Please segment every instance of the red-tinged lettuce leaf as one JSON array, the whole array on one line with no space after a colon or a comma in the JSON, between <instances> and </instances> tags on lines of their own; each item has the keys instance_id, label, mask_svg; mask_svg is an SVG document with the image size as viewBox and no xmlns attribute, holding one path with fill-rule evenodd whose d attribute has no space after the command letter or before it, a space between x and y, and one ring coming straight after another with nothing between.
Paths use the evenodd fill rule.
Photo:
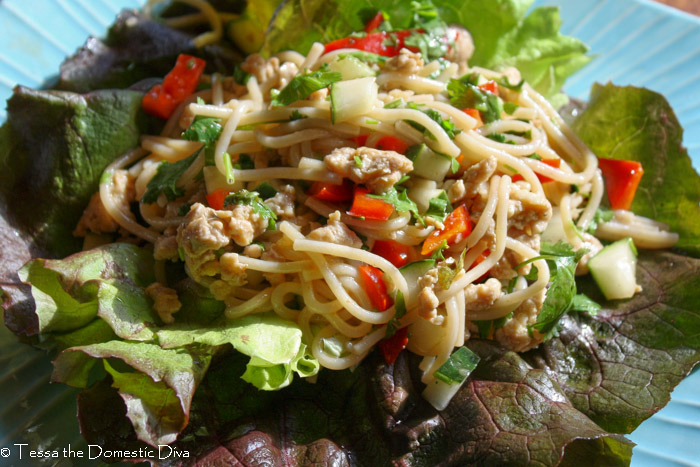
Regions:
<instances>
[{"instance_id":1,"label":"red-tinged lettuce leaf","mask_svg":"<svg viewBox=\"0 0 700 467\"><path fill-rule=\"evenodd\" d=\"M561 19L556 8L538 8L525 16L533 0L469 0L457 2L446 0L432 0L447 24L460 24L470 31L475 45L475 55L469 60L470 65L491 68L516 66L532 86L549 98L557 96L557 105L566 101L559 93L566 78L587 64L591 58L586 56L587 46L577 39L560 34ZM409 27L412 16L411 2L404 0L366 0L349 2L322 0L288 0L279 8L268 29L262 51L267 55L292 48L306 54L314 42L324 43L347 36L354 31L362 31L366 22L379 10L389 12L392 26L397 29Z\"/></svg>"},{"instance_id":2,"label":"red-tinged lettuce leaf","mask_svg":"<svg viewBox=\"0 0 700 467\"><path fill-rule=\"evenodd\" d=\"M61 260L36 259L29 262L18 272L22 281L31 284L31 293L34 299L40 332L72 331L84 326L98 316L106 321L118 336L124 339L143 341L152 340L155 335L151 328L160 320L152 310L143 288L154 281L152 252L126 243L115 243L78 253Z\"/></svg>"},{"instance_id":3,"label":"red-tinged lettuce leaf","mask_svg":"<svg viewBox=\"0 0 700 467\"><path fill-rule=\"evenodd\" d=\"M99 178L106 166L119 156L136 146L144 123L141 107L142 93L125 90L102 90L83 95L57 91L37 91L18 86L7 103L8 121L0 132L0 197L8 208L6 214L9 225L32 237L32 247L40 251L47 251L56 256L64 256L79 249L80 242L71 234L91 196L97 190Z\"/></svg>"},{"instance_id":4,"label":"red-tinged lettuce leaf","mask_svg":"<svg viewBox=\"0 0 700 467\"><path fill-rule=\"evenodd\" d=\"M110 341L91 345L69 348L60 353L55 362L51 381L61 382L78 387L86 387L90 363L80 367L85 355L97 360L102 359L105 368L112 378L112 386L117 389L126 406L126 416L132 423L138 439L153 446L172 443L188 422L191 404L195 391L205 374L210 363L211 355L207 349L197 348L171 350L163 349L157 344L119 341ZM105 359L117 359L125 371L118 370Z\"/></svg>"},{"instance_id":5,"label":"red-tinged lettuce leaf","mask_svg":"<svg viewBox=\"0 0 700 467\"><path fill-rule=\"evenodd\" d=\"M57 89L83 93L95 89L126 88L142 80L150 78L162 78L173 68L178 55L182 53L196 55L206 60L208 73L219 72L229 75L233 72L234 67L241 59L240 54L223 45L211 45L198 49L194 46L192 34L170 28L156 21L151 20L134 11L125 10L118 17L115 23L110 29L106 39L89 38L83 47L72 56L66 59L61 66ZM150 82L145 88L150 88L155 82Z\"/></svg>"},{"instance_id":6,"label":"red-tinged lettuce leaf","mask_svg":"<svg viewBox=\"0 0 700 467\"><path fill-rule=\"evenodd\" d=\"M631 208L635 213L666 223L681 236L677 246L694 257L700 257L700 177L695 171L686 150L682 145L682 129L672 109L664 97L650 90L630 86L620 87L610 84L605 85L595 84L591 91L591 98L587 108L573 124L574 130L598 157L640 161L643 167L644 173Z\"/></svg>"},{"instance_id":7,"label":"red-tinged lettuce leaf","mask_svg":"<svg viewBox=\"0 0 700 467\"><path fill-rule=\"evenodd\" d=\"M315 385L299 379L283 391L262 393L249 386L236 384L245 368L245 359L235 355L219 359L211 366L194 399L190 424L172 448L186 452L201 465L280 465L393 465L429 466L444 465L521 465L528 462L548 466L584 458L596 465L628 465L631 454L631 443L620 436L605 432L571 405L556 384L544 371L532 368L517 354L506 352L490 342L472 341L469 346L482 357L482 363L446 409L439 413L421 398L420 374L416 368L417 358L408 359L403 353L394 365L388 367L375 351L356 371L321 372ZM99 428L93 408L80 402L81 425L88 440L99 438L106 448L125 445L125 436L110 438ZM165 465L177 465L177 459L160 460ZM118 422L102 421L110 427Z\"/></svg>"},{"instance_id":8,"label":"red-tinged lettuce leaf","mask_svg":"<svg viewBox=\"0 0 700 467\"><path fill-rule=\"evenodd\" d=\"M585 293L604 306L593 319L587 316L569 317L562 321L563 328L558 337L549 341L528 355L528 359L547 370L550 376L558 382L573 405L606 430L619 433L629 433L668 402L672 390L691 370L700 359L700 260L667 252L642 252L639 257L637 280L644 290L631 299L606 303L594 284L589 281L581 285Z\"/></svg>"}]
</instances>

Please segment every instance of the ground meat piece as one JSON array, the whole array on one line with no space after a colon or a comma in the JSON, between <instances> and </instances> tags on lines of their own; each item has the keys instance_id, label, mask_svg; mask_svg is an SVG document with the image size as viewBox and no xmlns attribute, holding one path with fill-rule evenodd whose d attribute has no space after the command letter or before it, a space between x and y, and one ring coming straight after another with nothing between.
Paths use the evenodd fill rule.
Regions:
<instances>
[{"instance_id":1,"label":"ground meat piece","mask_svg":"<svg viewBox=\"0 0 700 467\"><path fill-rule=\"evenodd\" d=\"M396 56L390 58L385 62L384 71L396 72L408 75L416 74L420 71L424 64L423 58L420 53L415 53L403 47Z\"/></svg>"},{"instance_id":2,"label":"ground meat piece","mask_svg":"<svg viewBox=\"0 0 700 467\"><path fill-rule=\"evenodd\" d=\"M512 184L510 192L510 200L508 216L509 236L512 228L516 229L528 235L537 235L544 231L552 215L552 208L551 204L543 195L534 193L526 189L517 184Z\"/></svg>"},{"instance_id":3,"label":"ground meat piece","mask_svg":"<svg viewBox=\"0 0 700 467\"><path fill-rule=\"evenodd\" d=\"M472 55L474 51L474 44L470 33L464 28L457 26L450 26L448 29L448 42L452 42L452 46L448 50L446 57L449 61L465 64Z\"/></svg>"},{"instance_id":4,"label":"ground meat piece","mask_svg":"<svg viewBox=\"0 0 700 467\"><path fill-rule=\"evenodd\" d=\"M176 235L161 235L156 240L154 247L154 258L157 260L171 260L177 258L179 254L178 249L178 243Z\"/></svg>"},{"instance_id":5,"label":"ground meat piece","mask_svg":"<svg viewBox=\"0 0 700 467\"><path fill-rule=\"evenodd\" d=\"M291 62L285 62L281 64L277 57L273 57L267 60L259 54L253 54L248 56L244 62L240 66L242 70L255 76L259 83L266 83L267 87L280 89L287 85L299 71L297 65Z\"/></svg>"},{"instance_id":6,"label":"ground meat piece","mask_svg":"<svg viewBox=\"0 0 700 467\"><path fill-rule=\"evenodd\" d=\"M262 252L261 259L266 261L283 262L287 261L287 260L283 253L283 249L289 246L283 246L281 241L277 241L277 242L266 244L265 250ZM263 276L270 284L277 285L286 281L286 274L276 273L264 273Z\"/></svg>"},{"instance_id":7,"label":"ground meat piece","mask_svg":"<svg viewBox=\"0 0 700 467\"><path fill-rule=\"evenodd\" d=\"M116 232L119 226L108 213L101 200L99 191L91 197L90 201L73 233L75 236L85 236L87 232L92 232L98 234ZM111 195L120 210L133 220L134 217L130 210L130 203L136 199L134 184L134 178L125 170L116 170L113 175L113 182L110 186Z\"/></svg>"},{"instance_id":8,"label":"ground meat piece","mask_svg":"<svg viewBox=\"0 0 700 467\"><path fill-rule=\"evenodd\" d=\"M495 302L501 295L501 290L502 286L499 280L491 278L480 284L471 284L465 288L464 292L465 296L465 308L468 318L470 311L483 311L493 306Z\"/></svg>"},{"instance_id":9,"label":"ground meat piece","mask_svg":"<svg viewBox=\"0 0 700 467\"><path fill-rule=\"evenodd\" d=\"M466 198L470 199L478 196L484 199L488 196L489 184L489 180L495 172L497 168L497 161L495 157L491 156L478 162L468 167L465 171L462 178L449 187L448 192L448 196L451 202L454 203Z\"/></svg>"},{"instance_id":10,"label":"ground meat piece","mask_svg":"<svg viewBox=\"0 0 700 467\"><path fill-rule=\"evenodd\" d=\"M327 225L316 229L310 232L307 238L313 240L333 243L333 244L350 246L356 248L362 248L362 242L357 235L342 222L340 220L340 213L336 211L329 216Z\"/></svg>"},{"instance_id":11,"label":"ground meat piece","mask_svg":"<svg viewBox=\"0 0 700 467\"><path fill-rule=\"evenodd\" d=\"M246 270L247 266L238 260L239 256L235 253L225 253L219 258L221 278L232 287L238 287L246 284Z\"/></svg>"},{"instance_id":12,"label":"ground meat piece","mask_svg":"<svg viewBox=\"0 0 700 467\"><path fill-rule=\"evenodd\" d=\"M517 352L523 352L531 349L542 343L543 337L537 330L532 329L532 337L528 331L528 327L536 323L538 314L543 304L545 295L545 289L531 298L522 303L514 313L512 317L506 321L503 327L497 330L494 335L495 339L510 349Z\"/></svg>"},{"instance_id":13,"label":"ground meat piece","mask_svg":"<svg viewBox=\"0 0 700 467\"><path fill-rule=\"evenodd\" d=\"M430 320L437 316L437 308L439 305L439 300L435 293L435 286L438 281L438 268L433 268L425 272L427 273L418 280L418 287L422 290L419 294L419 307L418 312L421 317Z\"/></svg>"},{"instance_id":14,"label":"ground meat piece","mask_svg":"<svg viewBox=\"0 0 700 467\"><path fill-rule=\"evenodd\" d=\"M396 183L405 175L413 170L413 164L408 158L394 151L387 151L364 147L356 148L346 147L333 150L324 160L330 170L352 180L357 183L364 183L373 193L384 193ZM357 163L361 160L361 165Z\"/></svg>"},{"instance_id":15,"label":"ground meat piece","mask_svg":"<svg viewBox=\"0 0 700 467\"><path fill-rule=\"evenodd\" d=\"M218 212L197 202L191 209L178 229L177 238L179 246L183 249L186 257L200 256L209 251L215 251L229 244L229 236L225 233L224 224L218 215Z\"/></svg>"},{"instance_id":16,"label":"ground meat piece","mask_svg":"<svg viewBox=\"0 0 700 467\"><path fill-rule=\"evenodd\" d=\"M90 200L88 205L81 217L73 233L76 236L84 236L89 232L100 234L103 233L112 233L116 231L119 226L107 212L100 198L100 193L94 193Z\"/></svg>"},{"instance_id":17,"label":"ground meat piece","mask_svg":"<svg viewBox=\"0 0 700 467\"><path fill-rule=\"evenodd\" d=\"M173 314L179 311L182 305L178 298L176 291L157 282L154 282L145 289L146 294L154 301L153 308L164 323L169 324L174 322Z\"/></svg>"},{"instance_id":18,"label":"ground meat piece","mask_svg":"<svg viewBox=\"0 0 700 467\"><path fill-rule=\"evenodd\" d=\"M265 232L268 226L268 219L255 212L251 206L245 205L236 205L231 211L216 211L216 215L220 218L223 223L226 232L233 240L237 244L241 246L246 246L253 242L255 238Z\"/></svg>"},{"instance_id":19,"label":"ground meat piece","mask_svg":"<svg viewBox=\"0 0 700 467\"><path fill-rule=\"evenodd\" d=\"M243 255L253 258L257 258L256 259L260 258L263 252L263 247L259 244L256 243L246 246L243 251Z\"/></svg>"},{"instance_id":20,"label":"ground meat piece","mask_svg":"<svg viewBox=\"0 0 700 467\"><path fill-rule=\"evenodd\" d=\"M295 190L293 186L289 185L284 185L274 196L264 201L265 204L275 213L279 220L293 220L295 217Z\"/></svg>"}]
</instances>

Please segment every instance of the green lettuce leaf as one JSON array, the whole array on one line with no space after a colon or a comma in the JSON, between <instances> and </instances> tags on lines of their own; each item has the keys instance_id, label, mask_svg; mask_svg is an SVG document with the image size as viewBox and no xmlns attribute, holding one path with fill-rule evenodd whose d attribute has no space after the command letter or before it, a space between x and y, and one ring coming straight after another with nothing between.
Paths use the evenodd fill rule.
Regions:
<instances>
[{"instance_id":1,"label":"green lettuce leaf","mask_svg":"<svg viewBox=\"0 0 700 467\"><path fill-rule=\"evenodd\" d=\"M700 257L700 177L695 171L686 150L682 145L682 129L672 109L664 97L652 91L631 86L619 87L612 84L603 85L595 84L592 89L588 107L574 123L573 128L597 156L604 158L634 160L642 163L644 173L631 208L635 213L667 223L680 237L677 247L696 257Z\"/></svg>"},{"instance_id":2,"label":"green lettuce leaf","mask_svg":"<svg viewBox=\"0 0 700 467\"><path fill-rule=\"evenodd\" d=\"M80 387L86 387L88 373L92 364L101 359L105 368L112 378L114 386L126 405L126 415L131 421L139 440L154 446L174 442L179 432L187 425L190 408L195 389L202 379L210 363L210 353L204 349L162 349L158 344L114 341L70 348L61 352L54 363L53 381ZM125 370L119 371L107 359L115 359ZM84 362L84 356L92 357L84 367L77 366L75 362Z\"/></svg>"},{"instance_id":3,"label":"green lettuce leaf","mask_svg":"<svg viewBox=\"0 0 700 467\"><path fill-rule=\"evenodd\" d=\"M80 328L99 316L109 324L117 335L125 339L146 341L154 339L152 328L159 320L151 308L143 288L154 281L152 252L129 244L116 242L70 256L62 260L35 259L26 264L18 273L22 281L32 285L31 293L36 303L36 311L40 332L68 331Z\"/></svg>"},{"instance_id":4,"label":"green lettuce leaf","mask_svg":"<svg viewBox=\"0 0 700 467\"><path fill-rule=\"evenodd\" d=\"M295 372L302 377L313 376L319 371L319 363L306 350L306 346L301 342L302 332L296 324L269 314L257 314L224 323L218 326L192 328L184 325L180 330L175 326L157 332L159 344L165 348L175 348L197 343L213 347L230 344L238 351L250 357L243 379L262 390L275 390L290 385Z\"/></svg>"},{"instance_id":5,"label":"green lettuce leaf","mask_svg":"<svg viewBox=\"0 0 700 467\"><path fill-rule=\"evenodd\" d=\"M462 24L471 33L475 46L475 54L469 61L470 65L491 68L514 66L520 69L524 78L536 89L559 105L565 102L565 97L559 93L564 80L592 60L585 55L587 47L577 39L560 34L561 19L556 8L548 7L538 8L525 16L533 0L467 0L459 2L444 0L433 0L446 24ZM391 12L390 21L395 30L409 27L413 17L410 2L398 0L362 0L350 2L335 0L297 0L286 2L279 8L268 29L262 52L267 55L292 48L306 54L315 41L324 43L347 36L354 31L362 31L367 20L379 10Z\"/></svg>"}]
</instances>

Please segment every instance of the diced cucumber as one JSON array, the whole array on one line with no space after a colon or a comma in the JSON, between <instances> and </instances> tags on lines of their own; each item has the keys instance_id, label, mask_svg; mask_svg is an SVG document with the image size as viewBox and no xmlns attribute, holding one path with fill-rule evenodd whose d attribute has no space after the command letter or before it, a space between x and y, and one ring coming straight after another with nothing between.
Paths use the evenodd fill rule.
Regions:
<instances>
[{"instance_id":1,"label":"diced cucumber","mask_svg":"<svg viewBox=\"0 0 700 467\"><path fill-rule=\"evenodd\" d=\"M239 191L243 186L241 182L236 182L232 185L228 184L225 176L214 166L205 166L203 169L203 174L207 193L210 194L219 189L224 189L230 191Z\"/></svg>"},{"instance_id":2,"label":"diced cucumber","mask_svg":"<svg viewBox=\"0 0 700 467\"><path fill-rule=\"evenodd\" d=\"M407 151L406 156L412 160L414 168L412 174L420 176L424 178L438 182L442 182L452 165L452 158L434 151L424 144L411 146Z\"/></svg>"},{"instance_id":3,"label":"diced cucumber","mask_svg":"<svg viewBox=\"0 0 700 467\"><path fill-rule=\"evenodd\" d=\"M371 67L357 58L352 56L346 56L340 59L337 59L329 63L329 67L330 71L341 73L343 80L350 80L360 78L376 76L376 72L373 71Z\"/></svg>"},{"instance_id":4,"label":"diced cucumber","mask_svg":"<svg viewBox=\"0 0 700 467\"><path fill-rule=\"evenodd\" d=\"M435 181L417 177L411 177L412 184L408 190L408 197L415 202L420 213L425 213L428 209L430 200L439 196L443 190L437 189Z\"/></svg>"},{"instance_id":5,"label":"diced cucumber","mask_svg":"<svg viewBox=\"0 0 700 467\"><path fill-rule=\"evenodd\" d=\"M375 77L367 77L355 79L335 82L330 86L331 108L331 119L333 123L338 123L367 113L371 111L377 98L378 88Z\"/></svg>"},{"instance_id":6,"label":"diced cucumber","mask_svg":"<svg viewBox=\"0 0 700 467\"><path fill-rule=\"evenodd\" d=\"M429 259L413 262L400 268L399 270L405 278L408 284L408 296L404 297L408 307L415 302L420 292L418 285L419 279L428 272L431 268L435 267L435 260Z\"/></svg>"},{"instance_id":7,"label":"diced cucumber","mask_svg":"<svg viewBox=\"0 0 700 467\"><path fill-rule=\"evenodd\" d=\"M628 237L617 241L605 247L588 262L588 269L607 300L631 298L636 290L636 273L637 251L632 239Z\"/></svg>"},{"instance_id":8,"label":"diced cucumber","mask_svg":"<svg viewBox=\"0 0 700 467\"><path fill-rule=\"evenodd\" d=\"M560 242L569 243L562 224L560 211L558 207L552 207L552 215L546 228L541 235L541 240L554 244Z\"/></svg>"}]
</instances>

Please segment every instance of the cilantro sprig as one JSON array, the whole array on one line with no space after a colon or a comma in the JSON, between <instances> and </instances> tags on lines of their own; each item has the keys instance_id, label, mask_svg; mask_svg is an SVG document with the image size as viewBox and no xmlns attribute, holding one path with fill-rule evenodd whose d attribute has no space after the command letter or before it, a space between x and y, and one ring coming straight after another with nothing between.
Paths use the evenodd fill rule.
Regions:
<instances>
[{"instance_id":1,"label":"cilantro sprig","mask_svg":"<svg viewBox=\"0 0 700 467\"><path fill-rule=\"evenodd\" d=\"M156 174L147 184L147 189L141 201L146 204L150 204L156 202L161 193L165 195L168 200L172 201L184 195L184 188L177 186L177 183L182 175L192 164L197 158L202 150L200 149L188 157L179 161L172 163L164 161L158 166Z\"/></svg>"}]
</instances>

